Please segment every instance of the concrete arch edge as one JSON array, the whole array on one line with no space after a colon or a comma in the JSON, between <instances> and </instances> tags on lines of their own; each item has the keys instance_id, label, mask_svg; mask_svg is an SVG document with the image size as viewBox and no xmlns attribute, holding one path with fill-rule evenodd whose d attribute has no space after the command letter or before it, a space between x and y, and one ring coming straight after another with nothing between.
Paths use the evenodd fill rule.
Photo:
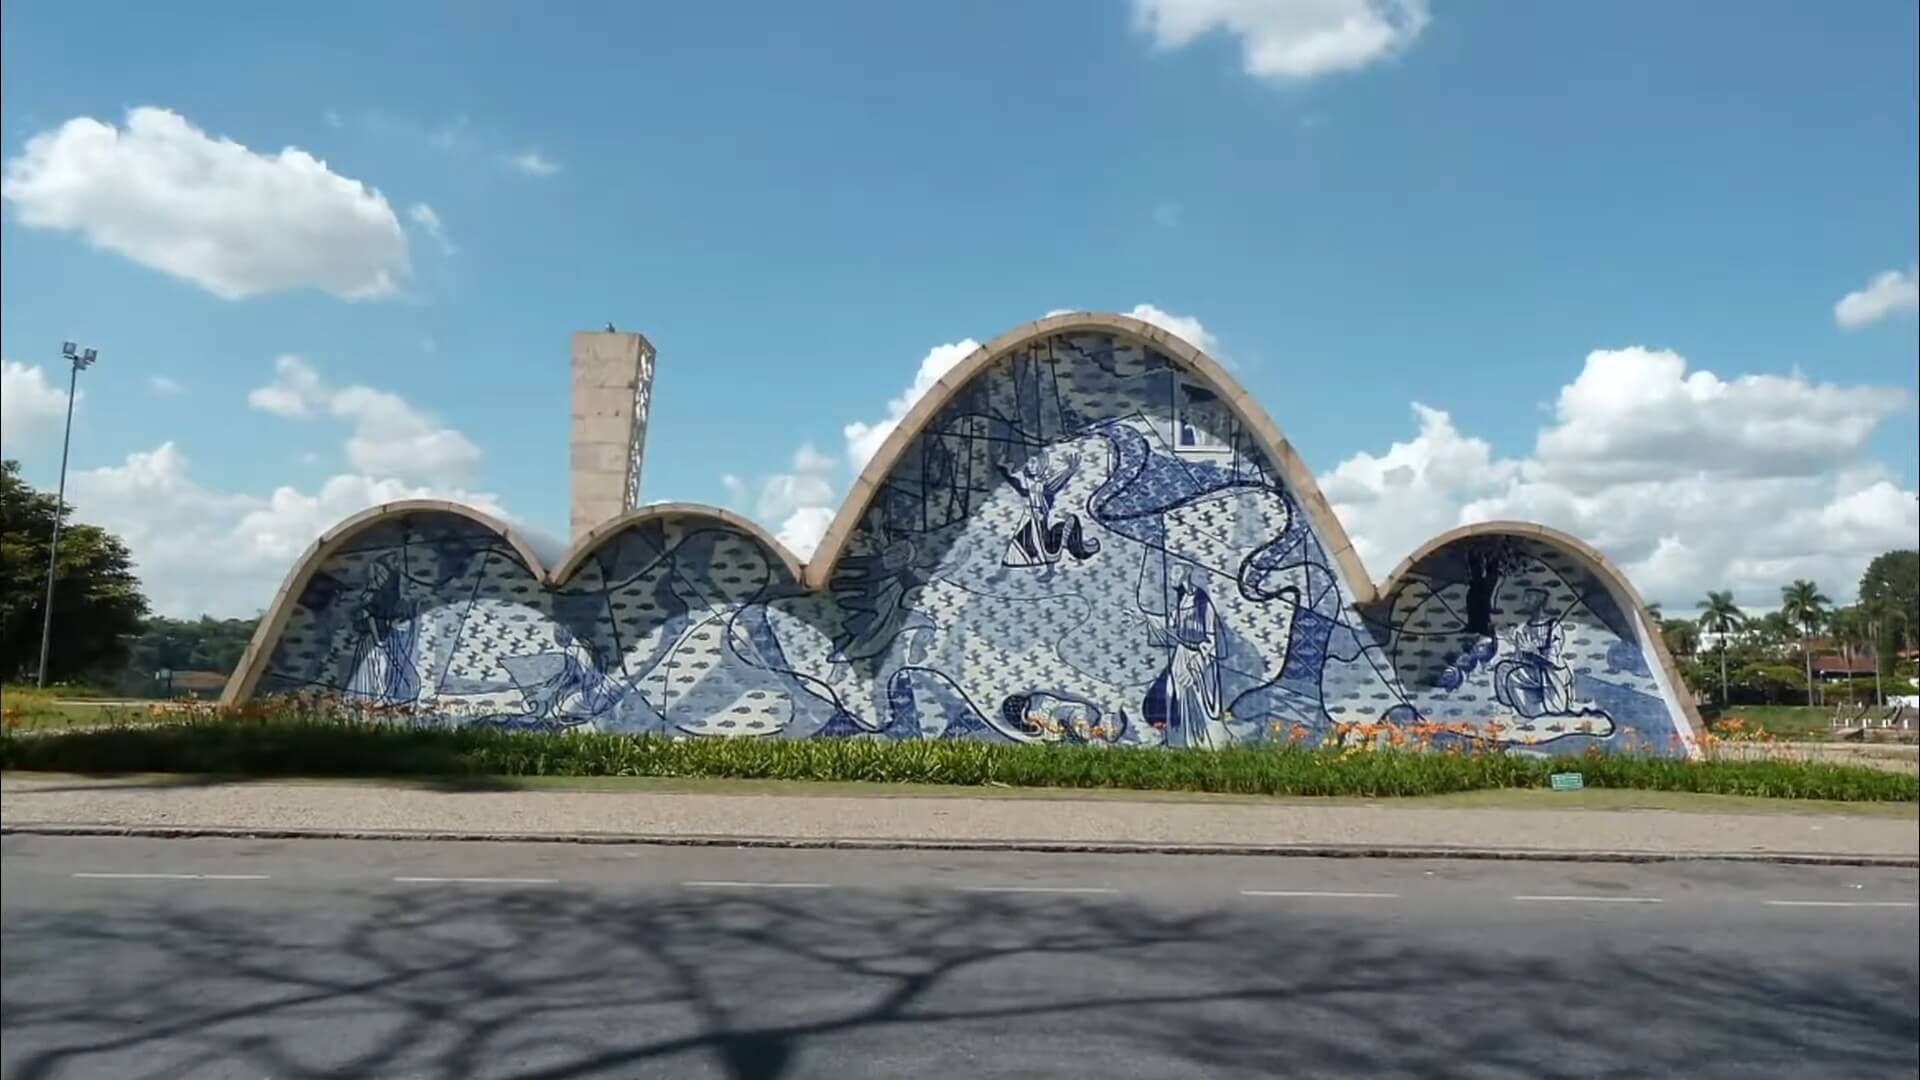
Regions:
<instances>
[{"instance_id":1,"label":"concrete arch edge","mask_svg":"<svg viewBox=\"0 0 1920 1080\"><path fill-rule=\"evenodd\" d=\"M806 585L817 590L830 581L848 543L883 481L923 430L969 382L1011 351L1060 333L1094 332L1129 338L1158 350L1220 397L1245 426L1256 446L1270 459L1328 553L1350 595L1361 604L1374 598L1373 585L1347 534L1306 465L1260 404L1214 359L1179 336L1144 320L1113 313L1073 312L1051 316L1016 327L990 341L959 362L916 402L857 476L807 567Z\"/></svg>"},{"instance_id":2,"label":"concrete arch edge","mask_svg":"<svg viewBox=\"0 0 1920 1080\"><path fill-rule=\"evenodd\" d=\"M1404 559L1380 582L1375 592L1379 599L1389 599L1416 565L1446 547L1471 538L1489 536L1512 536L1540 541L1565 551L1600 578L1631 613L1648 652L1654 657L1664 689L1677 709L1675 726L1689 757L1699 757L1707 728L1658 626L1652 618L1642 595L1616 564L1596 548L1569 533L1538 523L1508 520L1480 522L1456 527L1433 537Z\"/></svg>"}]
</instances>

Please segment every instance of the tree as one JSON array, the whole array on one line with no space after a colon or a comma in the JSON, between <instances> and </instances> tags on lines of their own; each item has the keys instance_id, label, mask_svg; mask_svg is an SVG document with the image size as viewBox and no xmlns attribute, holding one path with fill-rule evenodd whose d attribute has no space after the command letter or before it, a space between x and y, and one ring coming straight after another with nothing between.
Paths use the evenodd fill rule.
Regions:
<instances>
[{"instance_id":1,"label":"tree","mask_svg":"<svg viewBox=\"0 0 1920 1080\"><path fill-rule=\"evenodd\" d=\"M1900 652L1913 646L1920 633L1920 550L1907 549L1886 552L1871 561L1863 574L1858 591L1859 600L1862 605L1878 613L1884 638L1878 660L1881 670L1889 671Z\"/></svg>"},{"instance_id":2,"label":"tree","mask_svg":"<svg viewBox=\"0 0 1920 1080\"><path fill-rule=\"evenodd\" d=\"M127 666L116 681L123 692L145 694L166 688L154 684L155 674L163 669L174 671L195 670L227 673L234 670L254 631L257 619L217 619L204 616L197 620L184 620L155 616L146 620L139 634L130 641Z\"/></svg>"},{"instance_id":3,"label":"tree","mask_svg":"<svg viewBox=\"0 0 1920 1080\"><path fill-rule=\"evenodd\" d=\"M1720 703L1724 707L1727 703L1727 637L1746 622L1746 616L1734 602L1730 591L1710 591L1707 597L1698 606L1703 611L1697 623L1702 631L1718 635L1721 690Z\"/></svg>"},{"instance_id":4,"label":"tree","mask_svg":"<svg viewBox=\"0 0 1920 1080\"><path fill-rule=\"evenodd\" d=\"M1671 653L1677 656L1692 656L1696 650L1699 642L1698 629L1692 621L1682 618L1660 619L1660 629L1662 637Z\"/></svg>"},{"instance_id":5,"label":"tree","mask_svg":"<svg viewBox=\"0 0 1920 1080\"><path fill-rule=\"evenodd\" d=\"M55 568L56 583L54 633L48 664L51 677L68 677L119 663L125 659L127 639L138 631L148 607L126 547L117 537L95 526L69 522L70 508L58 507L55 496L36 491L21 478L18 461L0 461L0 674L13 677L37 668L43 625L49 545L56 516L63 522Z\"/></svg>"},{"instance_id":6,"label":"tree","mask_svg":"<svg viewBox=\"0 0 1920 1080\"><path fill-rule=\"evenodd\" d=\"M1800 630L1801 645L1807 680L1807 705L1814 705L1814 681L1811 660L1811 638L1827 615L1827 607L1832 600L1820 592L1814 581L1800 579L1781 589L1782 601L1781 614Z\"/></svg>"},{"instance_id":7,"label":"tree","mask_svg":"<svg viewBox=\"0 0 1920 1080\"><path fill-rule=\"evenodd\" d=\"M1885 707L1885 696L1882 682L1884 648L1889 628L1900 623L1903 614L1884 600L1863 598L1855 606L1865 627L1874 659L1874 687L1876 707Z\"/></svg>"},{"instance_id":8,"label":"tree","mask_svg":"<svg viewBox=\"0 0 1920 1080\"><path fill-rule=\"evenodd\" d=\"M1857 606L1839 609L1832 614L1830 621L1830 631L1834 638L1847 668L1848 704L1854 704L1853 659L1870 643L1871 631L1864 613Z\"/></svg>"},{"instance_id":9,"label":"tree","mask_svg":"<svg viewBox=\"0 0 1920 1080\"><path fill-rule=\"evenodd\" d=\"M1743 639L1776 656L1780 655L1788 644L1801 641L1802 635L1801 627L1780 611L1776 610L1750 620L1746 625L1742 634Z\"/></svg>"}]
</instances>

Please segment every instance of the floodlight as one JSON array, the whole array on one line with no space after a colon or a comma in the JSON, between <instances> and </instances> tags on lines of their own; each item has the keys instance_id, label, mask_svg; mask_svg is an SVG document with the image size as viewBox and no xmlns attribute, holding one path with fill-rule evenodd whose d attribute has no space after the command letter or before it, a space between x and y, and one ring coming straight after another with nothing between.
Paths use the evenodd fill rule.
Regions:
<instances>
[{"instance_id":1,"label":"floodlight","mask_svg":"<svg viewBox=\"0 0 1920 1080\"><path fill-rule=\"evenodd\" d=\"M92 348L86 348L81 356L80 363L83 368L92 364L97 358L97 350Z\"/></svg>"},{"instance_id":2,"label":"floodlight","mask_svg":"<svg viewBox=\"0 0 1920 1080\"><path fill-rule=\"evenodd\" d=\"M67 341L62 343L62 354L64 357L71 358L75 356L78 348L77 344L71 341Z\"/></svg>"}]
</instances>

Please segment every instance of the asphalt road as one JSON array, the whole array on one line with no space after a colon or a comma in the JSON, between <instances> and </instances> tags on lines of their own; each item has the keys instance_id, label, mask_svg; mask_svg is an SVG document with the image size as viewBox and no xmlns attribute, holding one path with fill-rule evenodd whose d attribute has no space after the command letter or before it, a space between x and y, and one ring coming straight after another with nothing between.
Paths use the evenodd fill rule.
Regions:
<instances>
[{"instance_id":1,"label":"asphalt road","mask_svg":"<svg viewBox=\"0 0 1920 1080\"><path fill-rule=\"evenodd\" d=\"M1266 858L801 851L447 843L7 838L0 842L0 1073L11 1080L64 1077L1093 1077L1914 1077L1920 1070L1920 881L1914 871L1702 863L1636 865Z\"/></svg>"}]
</instances>

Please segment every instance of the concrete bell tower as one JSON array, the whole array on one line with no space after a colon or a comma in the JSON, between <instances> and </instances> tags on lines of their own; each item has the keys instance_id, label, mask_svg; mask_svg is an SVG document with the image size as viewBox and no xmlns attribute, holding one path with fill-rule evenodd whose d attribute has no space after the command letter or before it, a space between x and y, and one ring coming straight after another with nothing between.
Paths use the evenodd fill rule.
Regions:
<instances>
[{"instance_id":1,"label":"concrete bell tower","mask_svg":"<svg viewBox=\"0 0 1920 1080\"><path fill-rule=\"evenodd\" d=\"M594 528L638 505L656 350L643 335L609 330L574 333L571 356L572 398L570 437L570 540L575 541Z\"/></svg>"}]
</instances>

